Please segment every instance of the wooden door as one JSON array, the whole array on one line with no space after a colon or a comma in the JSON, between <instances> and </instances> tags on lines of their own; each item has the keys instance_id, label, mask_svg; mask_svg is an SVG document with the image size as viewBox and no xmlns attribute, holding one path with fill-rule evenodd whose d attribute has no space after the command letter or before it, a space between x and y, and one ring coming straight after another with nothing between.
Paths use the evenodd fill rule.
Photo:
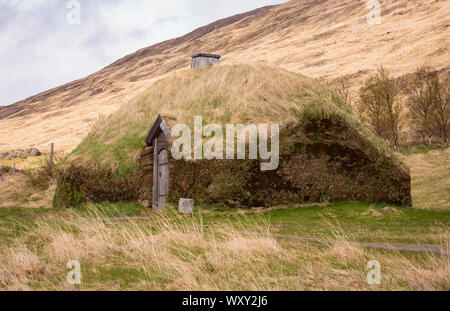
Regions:
<instances>
[{"instance_id":1,"label":"wooden door","mask_svg":"<svg viewBox=\"0 0 450 311\"><path fill-rule=\"evenodd\" d=\"M164 209L166 204L168 194L169 186L169 178L168 155L168 151L166 149L159 151L158 160L158 209Z\"/></svg>"},{"instance_id":2,"label":"wooden door","mask_svg":"<svg viewBox=\"0 0 450 311\"><path fill-rule=\"evenodd\" d=\"M153 210L158 210L158 203L159 199L158 190L158 139L156 138L155 137L153 141L154 151L153 173L153 183L152 202Z\"/></svg>"}]
</instances>

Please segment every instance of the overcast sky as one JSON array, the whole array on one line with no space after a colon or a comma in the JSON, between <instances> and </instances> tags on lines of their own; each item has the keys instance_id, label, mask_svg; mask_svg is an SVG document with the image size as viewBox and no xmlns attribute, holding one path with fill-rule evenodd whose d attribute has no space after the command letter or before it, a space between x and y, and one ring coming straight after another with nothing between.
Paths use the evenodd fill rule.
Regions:
<instances>
[{"instance_id":1,"label":"overcast sky","mask_svg":"<svg viewBox=\"0 0 450 311\"><path fill-rule=\"evenodd\" d=\"M219 19L267 5L286 2L282 0L128 0L80 0L81 23L77 24L76 1L62 0L0 0L0 84L0 106L8 105L59 85L88 75L102 68L116 60L141 48L146 47L158 42L185 34L199 27Z\"/></svg>"}]
</instances>

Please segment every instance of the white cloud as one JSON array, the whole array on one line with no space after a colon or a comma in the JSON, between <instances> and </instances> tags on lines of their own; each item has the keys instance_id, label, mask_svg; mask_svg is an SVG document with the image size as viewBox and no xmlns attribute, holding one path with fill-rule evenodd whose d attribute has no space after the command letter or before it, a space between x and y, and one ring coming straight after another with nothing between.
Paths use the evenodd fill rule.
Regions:
<instances>
[{"instance_id":1,"label":"white cloud","mask_svg":"<svg viewBox=\"0 0 450 311\"><path fill-rule=\"evenodd\" d=\"M37 93L90 74L130 53L158 42L179 36L218 19L267 5L285 2L282 0L169 0L162 1L150 0L99 0L93 1L81 0L81 25L67 25L67 0L0 0L0 84L0 105L8 105Z\"/></svg>"}]
</instances>

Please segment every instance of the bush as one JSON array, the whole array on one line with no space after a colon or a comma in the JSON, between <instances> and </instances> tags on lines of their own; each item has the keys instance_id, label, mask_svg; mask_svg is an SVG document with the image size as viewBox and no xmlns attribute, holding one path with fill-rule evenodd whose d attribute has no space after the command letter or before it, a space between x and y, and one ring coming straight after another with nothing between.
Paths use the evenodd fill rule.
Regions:
<instances>
[{"instance_id":1,"label":"bush","mask_svg":"<svg viewBox=\"0 0 450 311\"><path fill-rule=\"evenodd\" d=\"M388 141L395 150L398 150L399 142L399 134L401 127L401 121L402 105L399 97L401 88L398 80L390 77L389 73L381 66L377 73L368 78L359 92L360 98L357 108L361 119L381 137Z\"/></svg>"},{"instance_id":2,"label":"bush","mask_svg":"<svg viewBox=\"0 0 450 311\"><path fill-rule=\"evenodd\" d=\"M448 148L448 139L450 127L450 122L449 81L440 80L437 72L431 66L423 66L414 73L412 80L405 84L404 89L407 99L407 103L409 110L409 114L413 129L425 144L431 144L433 137L439 138L444 145Z\"/></svg>"},{"instance_id":3,"label":"bush","mask_svg":"<svg viewBox=\"0 0 450 311\"><path fill-rule=\"evenodd\" d=\"M76 207L82 203L90 201L100 203L108 201L113 202L132 202L142 197L145 189L142 185L140 176L137 172L133 172L125 177L121 178L115 175L113 169L97 168L88 168L72 164L58 170L57 175L57 187L53 203L54 207Z\"/></svg>"},{"instance_id":4,"label":"bush","mask_svg":"<svg viewBox=\"0 0 450 311\"><path fill-rule=\"evenodd\" d=\"M432 118L434 101L435 95L434 96L435 81L437 77L437 73L432 70L430 66L423 66L415 72L411 81L405 83L404 90L407 97L407 106L409 110L408 114L411 121L412 128L418 137L420 137L425 144L431 144L433 134L432 127Z\"/></svg>"},{"instance_id":5,"label":"bush","mask_svg":"<svg viewBox=\"0 0 450 311\"><path fill-rule=\"evenodd\" d=\"M442 142L447 149L449 146L448 142L450 131L450 82L448 78L442 81L440 80L435 81L435 96L436 96L433 107L432 122L432 126L433 132Z\"/></svg>"}]
</instances>

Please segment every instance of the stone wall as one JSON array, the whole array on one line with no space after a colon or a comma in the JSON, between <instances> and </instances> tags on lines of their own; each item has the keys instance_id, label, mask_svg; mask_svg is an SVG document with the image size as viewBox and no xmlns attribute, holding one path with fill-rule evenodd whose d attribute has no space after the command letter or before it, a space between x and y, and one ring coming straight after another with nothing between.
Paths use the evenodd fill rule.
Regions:
<instances>
[{"instance_id":1,"label":"stone wall","mask_svg":"<svg viewBox=\"0 0 450 311\"><path fill-rule=\"evenodd\" d=\"M41 156L41 152L36 148L30 148L24 150L24 149L1 152L0 153L0 160L3 159L11 160L16 159L26 159L29 157Z\"/></svg>"}]
</instances>

